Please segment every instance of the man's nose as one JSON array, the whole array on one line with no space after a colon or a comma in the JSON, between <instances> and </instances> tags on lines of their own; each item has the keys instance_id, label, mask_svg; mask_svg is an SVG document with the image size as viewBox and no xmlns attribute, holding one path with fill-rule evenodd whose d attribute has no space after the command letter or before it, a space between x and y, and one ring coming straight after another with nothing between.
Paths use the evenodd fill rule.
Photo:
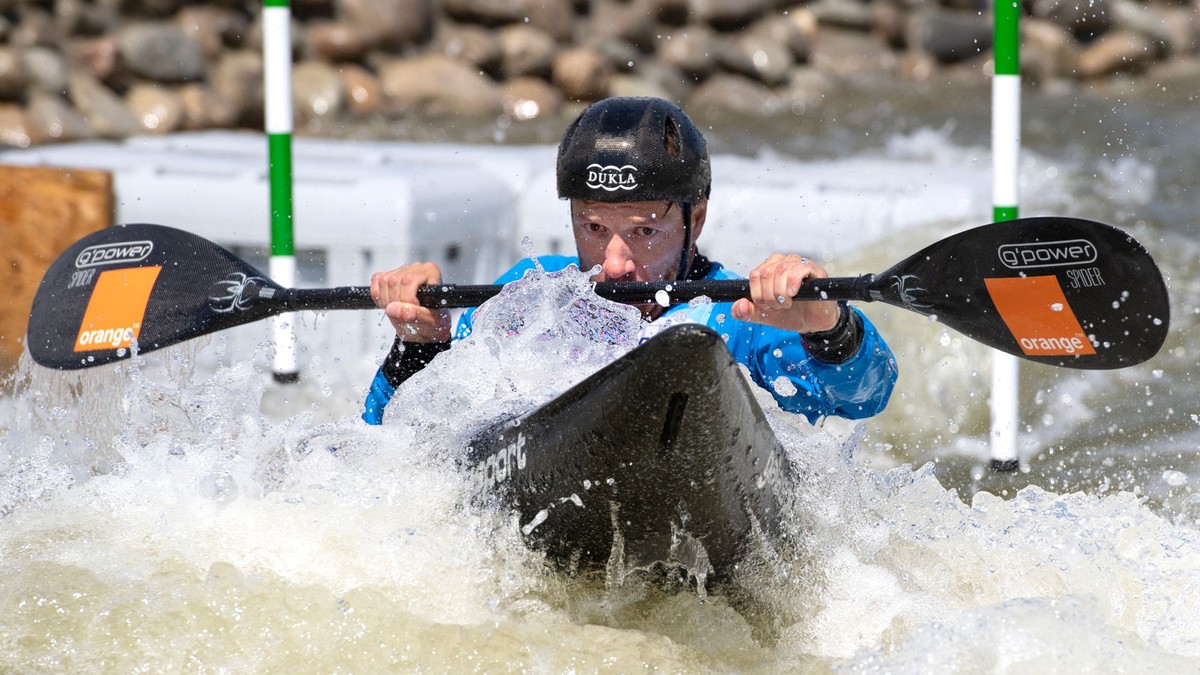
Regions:
<instances>
[{"instance_id":1,"label":"man's nose","mask_svg":"<svg viewBox=\"0 0 1200 675\"><path fill-rule=\"evenodd\" d=\"M632 274L637 270L632 257L632 251L620 236L613 235L605 249L605 259L602 268L607 279L618 279Z\"/></svg>"}]
</instances>

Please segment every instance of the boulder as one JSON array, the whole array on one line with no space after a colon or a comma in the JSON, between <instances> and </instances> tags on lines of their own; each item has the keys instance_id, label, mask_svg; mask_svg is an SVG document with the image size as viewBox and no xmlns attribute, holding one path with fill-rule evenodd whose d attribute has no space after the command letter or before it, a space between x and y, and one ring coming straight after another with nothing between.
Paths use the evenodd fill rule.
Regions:
<instances>
[{"instance_id":1,"label":"boulder","mask_svg":"<svg viewBox=\"0 0 1200 675\"><path fill-rule=\"evenodd\" d=\"M126 105L142 131L146 133L159 135L177 132L183 128L186 120L185 106L180 94L169 87L146 83L139 83L131 87L125 98Z\"/></svg>"},{"instance_id":2,"label":"boulder","mask_svg":"<svg viewBox=\"0 0 1200 675\"><path fill-rule=\"evenodd\" d=\"M378 113L383 110L384 98L378 78L371 72L359 66L352 64L341 64L338 69L346 95L346 101L347 109L357 117L365 117Z\"/></svg>"},{"instance_id":3,"label":"boulder","mask_svg":"<svg viewBox=\"0 0 1200 675\"><path fill-rule=\"evenodd\" d=\"M907 43L910 47L918 48L930 53L938 62L949 64L973 59L991 50L994 34L993 26L990 17L978 13L934 8L913 13L909 20Z\"/></svg>"},{"instance_id":4,"label":"boulder","mask_svg":"<svg viewBox=\"0 0 1200 675\"><path fill-rule=\"evenodd\" d=\"M394 50L410 45L425 42L432 33L434 22L434 0L339 0L340 17L358 30L372 42L378 43L387 49Z\"/></svg>"},{"instance_id":5,"label":"boulder","mask_svg":"<svg viewBox=\"0 0 1200 675\"><path fill-rule=\"evenodd\" d=\"M261 53L256 51L243 49L224 52L214 67L209 82L215 94L226 101L235 112L235 118L239 123L256 128L261 128L264 100L263 65Z\"/></svg>"},{"instance_id":6,"label":"boulder","mask_svg":"<svg viewBox=\"0 0 1200 675\"><path fill-rule=\"evenodd\" d=\"M304 42L307 54L326 61L335 62L356 61L363 58L375 44L371 36L355 25L345 21L317 21L307 26Z\"/></svg>"},{"instance_id":7,"label":"boulder","mask_svg":"<svg viewBox=\"0 0 1200 675\"><path fill-rule=\"evenodd\" d=\"M689 0L689 13L694 21L706 24L721 30L730 30L745 27L756 21L764 16L767 8L767 0Z\"/></svg>"},{"instance_id":8,"label":"boulder","mask_svg":"<svg viewBox=\"0 0 1200 675\"><path fill-rule=\"evenodd\" d=\"M753 117L772 114L780 109L782 101L772 90L761 83L738 75L720 73L715 75L694 90L688 100L688 111L694 111L699 115L716 120L726 118L731 115Z\"/></svg>"},{"instance_id":9,"label":"boulder","mask_svg":"<svg viewBox=\"0 0 1200 675\"><path fill-rule=\"evenodd\" d=\"M0 47L0 101L16 101L21 97L29 81L28 70L20 52L11 48L5 47Z\"/></svg>"},{"instance_id":10,"label":"boulder","mask_svg":"<svg viewBox=\"0 0 1200 675\"><path fill-rule=\"evenodd\" d=\"M54 94L37 92L32 95L26 117L32 144L88 140L92 139L96 136L82 115L62 97Z\"/></svg>"},{"instance_id":11,"label":"boulder","mask_svg":"<svg viewBox=\"0 0 1200 675\"><path fill-rule=\"evenodd\" d=\"M563 93L566 98L582 101L593 101L607 96L609 83L612 73L612 68L603 55L594 50L586 48L567 49L558 54L553 63L552 70L552 81Z\"/></svg>"},{"instance_id":12,"label":"boulder","mask_svg":"<svg viewBox=\"0 0 1200 675\"><path fill-rule=\"evenodd\" d=\"M431 53L439 53L448 58L473 66L490 74L498 75L501 69L502 57L501 41L495 31L490 31L478 26L459 24L451 22L442 22L438 27Z\"/></svg>"},{"instance_id":13,"label":"boulder","mask_svg":"<svg viewBox=\"0 0 1200 675\"><path fill-rule=\"evenodd\" d=\"M379 69L381 88L388 103L400 114L414 114L426 116L450 115L477 118L499 116L504 110L498 88L493 81L461 63L439 55L423 55L410 58L388 60Z\"/></svg>"},{"instance_id":14,"label":"boulder","mask_svg":"<svg viewBox=\"0 0 1200 675\"><path fill-rule=\"evenodd\" d=\"M83 114L91 130L104 138L123 138L137 134L141 129L137 120L116 94L88 73L80 71L69 74L68 87L69 98L77 110Z\"/></svg>"},{"instance_id":15,"label":"boulder","mask_svg":"<svg viewBox=\"0 0 1200 675\"><path fill-rule=\"evenodd\" d=\"M548 76L555 56L558 51L558 45L550 35L541 30L525 24L514 24L500 29L499 33L501 52L501 76L505 79L527 76Z\"/></svg>"},{"instance_id":16,"label":"boulder","mask_svg":"<svg viewBox=\"0 0 1200 675\"><path fill-rule=\"evenodd\" d=\"M519 77L500 85L500 93L505 113L514 120L522 121L556 115L562 107L563 97L559 91L543 79L532 77Z\"/></svg>"},{"instance_id":17,"label":"boulder","mask_svg":"<svg viewBox=\"0 0 1200 675\"><path fill-rule=\"evenodd\" d=\"M1068 30L1079 40L1087 42L1099 37L1113 28L1114 22L1109 0L1088 0L1084 2L1077 0L1033 0L1031 7L1032 16L1050 21Z\"/></svg>"},{"instance_id":18,"label":"boulder","mask_svg":"<svg viewBox=\"0 0 1200 675\"><path fill-rule=\"evenodd\" d=\"M65 59L61 53L50 49L39 47L33 47L24 50L21 56L28 79L28 85L35 90L61 94L65 94L67 89L68 67Z\"/></svg>"},{"instance_id":19,"label":"boulder","mask_svg":"<svg viewBox=\"0 0 1200 675\"><path fill-rule=\"evenodd\" d=\"M699 80L705 79L715 71L718 63L719 41L716 35L711 29L701 26L692 26L666 34L661 40L656 55L663 62L676 68L685 76Z\"/></svg>"},{"instance_id":20,"label":"boulder","mask_svg":"<svg viewBox=\"0 0 1200 675\"><path fill-rule=\"evenodd\" d=\"M204 79L206 72L204 50L195 34L189 34L177 25L166 23L144 23L127 26L117 33L117 44L124 64L136 75L160 82L171 83Z\"/></svg>"},{"instance_id":21,"label":"boulder","mask_svg":"<svg viewBox=\"0 0 1200 675\"><path fill-rule=\"evenodd\" d=\"M27 148L33 143L33 135L26 112L21 106L10 103L0 103L0 147Z\"/></svg>"},{"instance_id":22,"label":"boulder","mask_svg":"<svg viewBox=\"0 0 1200 675\"><path fill-rule=\"evenodd\" d=\"M324 61L310 60L294 65L292 72L292 103L298 124L303 124L322 119L335 119L343 113L346 107L346 94L343 79L337 69Z\"/></svg>"},{"instance_id":23,"label":"boulder","mask_svg":"<svg viewBox=\"0 0 1200 675\"><path fill-rule=\"evenodd\" d=\"M183 127L190 130L214 128L227 128L238 124L239 112L229 100L219 95L207 85L200 83L187 83L179 87L177 91L182 107Z\"/></svg>"},{"instance_id":24,"label":"boulder","mask_svg":"<svg viewBox=\"0 0 1200 675\"><path fill-rule=\"evenodd\" d=\"M1078 72L1081 76L1089 78L1123 72L1141 72L1156 60L1157 44L1142 34L1122 29L1107 33L1087 46L1080 55Z\"/></svg>"}]
</instances>

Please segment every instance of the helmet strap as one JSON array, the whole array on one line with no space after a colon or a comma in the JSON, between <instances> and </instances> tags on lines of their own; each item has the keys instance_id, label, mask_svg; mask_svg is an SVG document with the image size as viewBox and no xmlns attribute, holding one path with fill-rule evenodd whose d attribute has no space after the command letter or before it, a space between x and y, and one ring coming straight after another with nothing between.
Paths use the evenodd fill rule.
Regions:
<instances>
[{"instance_id":1,"label":"helmet strap","mask_svg":"<svg viewBox=\"0 0 1200 675\"><path fill-rule=\"evenodd\" d=\"M684 241L682 245L681 254L676 280L682 280L687 278L689 255L692 245L692 206L691 202L680 202L682 219L684 227Z\"/></svg>"}]
</instances>

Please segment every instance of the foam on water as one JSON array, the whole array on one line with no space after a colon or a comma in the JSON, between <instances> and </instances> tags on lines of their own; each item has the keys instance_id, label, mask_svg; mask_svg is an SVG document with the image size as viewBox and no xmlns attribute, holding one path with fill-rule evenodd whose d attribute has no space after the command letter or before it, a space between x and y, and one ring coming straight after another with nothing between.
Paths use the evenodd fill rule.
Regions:
<instances>
[{"instance_id":1,"label":"foam on water","mask_svg":"<svg viewBox=\"0 0 1200 675\"><path fill-rule=\"evenodd\" d=\"M637 312L590 297L583 274L531 275L479 312L474 334L406 383L387 410L385 426L368 428L351 413L328 419L329 388L365 388L370 374L328 357L312 374L311 406L282 415L268 404L282 395L250 358L212 359L222 342L166 350L129 363L66 376L23 364L0 399L0 670L20 672L280 671L699 671L998 672L1195 669L1200 661L1200 539L1188 509L1152 509L1136 479L1085 492L1025 488L1005 500L984 492L967 499L938 480L933 465L895 467L873 442L886 420L855 424L833 419L817 427L777 409L766 391L755 390L798 475L786 528L792 543L776 556L758 551L739 572L747 598L667 591L634 578L616 589L574 583L546 571L538 555L524 547L515 517L476 500L457 462L473 432L551 398L630 348ZM1035 441L1044 447L1079 434L1146 436L1133 423L1156 398L1146 387L1190 391L1188 342L1174 337L1165 360L1144 369L1040 379ZM909 392L887 412L919 430L928 416L945 443L973 424L972 373L986 352L960 336L894 312L879 320L898 349ZM1189 309L1200 303L1193 245L1160 244L1163 263L1179 273L1171 292ZM971 152L919 133L891 151L922 161L970 164ZM1183 502L1193 481L1188 471L1155 471L1156 481ZM1176 402L1179 443L1196 447L1195 411ZM1142 168L1121 164L1107 180L1147 179ZM1035 157L1035 176L1053 164ZM1178 315L1190 331L1194 310Z\"/></svg>"}]
</instances>

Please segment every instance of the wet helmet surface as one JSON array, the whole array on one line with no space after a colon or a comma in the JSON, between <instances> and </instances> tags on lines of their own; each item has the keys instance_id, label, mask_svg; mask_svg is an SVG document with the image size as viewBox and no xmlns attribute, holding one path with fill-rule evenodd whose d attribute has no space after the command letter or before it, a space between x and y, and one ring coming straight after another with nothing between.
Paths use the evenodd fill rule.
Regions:
<instances>
[{"instance_id":1,"label":"wet helmet surface","mask_svg":"<svg viewBox=\"0 0 1200 675\"><path fill-rule=\"evenodd\" d=\"M557 185L559 198L618 202L663 200L692 203L708 196L711 183L710 162L704 137L684 112L676 105L658 98L620 97L602 100L588 107L568 128L559 146L557 164Z\"/></svg>"}]
</instances>

